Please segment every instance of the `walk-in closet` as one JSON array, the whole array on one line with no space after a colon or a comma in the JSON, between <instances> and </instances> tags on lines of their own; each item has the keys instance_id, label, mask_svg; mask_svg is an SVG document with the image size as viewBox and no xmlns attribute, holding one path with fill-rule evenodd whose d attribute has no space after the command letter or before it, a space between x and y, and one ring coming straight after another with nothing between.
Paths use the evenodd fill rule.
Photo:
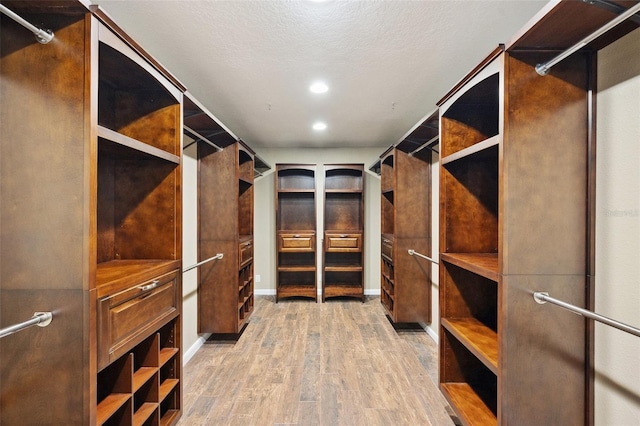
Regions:
<instances>
[{"instance_id":1,"label":"walk-in closet","mask_svg":"<svg viewBox=\"0 0 640 426\"><path fill-rule=\"evenodd\" d=\"M371 0L149 1L141 0L0 0L0 425L104 426L280 425L583 426L637 425L640 417L640 266L640 2L636 0L507 0L444 2Z\"/></svg>"}]
</instances>

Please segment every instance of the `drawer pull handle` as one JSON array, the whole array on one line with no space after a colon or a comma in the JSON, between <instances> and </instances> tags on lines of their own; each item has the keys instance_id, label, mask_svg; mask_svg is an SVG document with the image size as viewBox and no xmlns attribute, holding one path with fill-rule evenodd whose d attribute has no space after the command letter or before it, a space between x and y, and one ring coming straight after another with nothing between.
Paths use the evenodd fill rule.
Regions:
<instances>
[{"instance_id":1,"label":"drawer pull handle","mask_svg":"<svg viewBox=\"0 0 640 426\"><path fill-rule=\"evenodd\" d=\"M295 238L300 238L300 234L296 234L292 236Z\"/></svg>"},{"instance_id":2,"label":"drawer pull handle","mask_svg":"<svg viewBox=\"0 0 640 426\"><path fill-rule=\"evenodd\" d=\"M152 283L138 287L142 291L147 291L151 290L155 288L159 285L159 280L154 280Z\"/></svg>"},{"instance_id":3,"label":"drawer pull handle","mask_svg":"<svg viewBox=\"0 0 640 426\"><path fill-rule=\"evenodd\" d=\"M341 233L340 238L345 238L348 236L344 234L342 234Z\"/></svg>"}]
</instances>

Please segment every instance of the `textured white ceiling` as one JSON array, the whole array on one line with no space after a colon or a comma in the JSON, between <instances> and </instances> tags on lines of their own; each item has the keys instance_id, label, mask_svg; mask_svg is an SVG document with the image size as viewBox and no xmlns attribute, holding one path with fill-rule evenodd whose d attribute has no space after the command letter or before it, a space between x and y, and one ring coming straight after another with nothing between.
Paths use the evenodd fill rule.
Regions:
<instances>
[{"instance_id":1,"label":"textured white ceiling","mask_svg":"<svg viewBox=\"0 0 640 426\"><path fill-rule=\"evenodd\" d=\"M506 43L546 2L525 0L459 1L419 0L315 1L123 0L94 0L132 37L174 74L194 96L237 136L254 147L285 147L388 146L396 142L423 117L435 110L437 101L459 80L500 43ZM314 95L307 88L317 79L323 80L331 87L326 94ZM328 128L319 134L310 128L316 120L326 121Z\"/></svg>"}]
</instances>

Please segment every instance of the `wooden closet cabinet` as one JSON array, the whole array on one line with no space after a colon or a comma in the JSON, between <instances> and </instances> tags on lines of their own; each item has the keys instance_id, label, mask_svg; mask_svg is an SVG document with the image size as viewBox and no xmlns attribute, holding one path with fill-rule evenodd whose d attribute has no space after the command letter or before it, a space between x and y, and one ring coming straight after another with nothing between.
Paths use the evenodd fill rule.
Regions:
<instances>
[{"instance_id":1,"label":"wooden closet cabinet","mask_svg":"<svg viewBox=\"0 0 640 426\"><path fill-rule=\"evenodd\" d=\"M328 297L353 297L360 298L364 303L364 166L360 164L324 164L324 228L323 251L322 290L322 302Z\"/></svg>"},{"instance_id":2,"label":"wooden closet cabinet","mask_svg":"<svg viewBox=\"0 0 640 426\"><path fill-rule=\"evenodd\" d=\"M181 144L181 107L183 87L112 22L98 7L72 1L48 2L2 2L32 22L38 22L55 32L54 41L41 46L31 33L3 15L1 25L1 189L1 243L0 311L2 324L19 323L38 311L53 311L53 322L45 329L27 329L2 340L0 348L2 393L0 415L1 424L136 424L155 425L176 423L181 413Z\"/></svg>"},{"instance_id":3,"label":"wooden closet cabinet","mask_svg":"<svg viewBox=\"0 0 640 426\"><path fill-rule=\"evenodd\" d=\"M305 297L312 298L317 301L316 242L316 223L315 178L316 166L305 164L277 164L275 176L276 198L276 249L277 257L276 272L277 276L276 289L276 303L280 298L291 297Z\"/></svg>"},{"instance_id":4,"label":"wooden closet cabinet","mask_svg":"<svg viewBox=\"0 0 640 426\"><path fill-rule=\"evenodd\" d=\"M199 259L204 260L222 252L223 258L214 262L199 267L198 306L199 332L221 335L239 335L246 326L254 305L253 261L254 167L254 152L240 140L219 150L207 144L198 145L199 183L198 211L199 231Z\"/></svg>"},{"instance_id":5,"label":"wooden closet cabinet","mask_svg":"<svg viewBox=\"0 0 640 426\"><path fill-rule=\"evenodd\" d=\"M397 147L392 147L380 157L381 194L381 301L393 323L429 323L431 319L431 263L416 256L409 255L409 249L430 257L431 250L431 198L430 194L431 170L430 163L408 154Z\"/></svg>"},{"instance_id":6,"label":"wooden closet cabinet","mask_svg":"<svg viewBox=\"0 0 640 426\"><path fill-rule=\"evenodd\" d=\"M553 66L547 75L538 75L536 67L577 44L617 16L616 7L596 3L552 0L503 47L498 48L439 102L441 122L440 231L440 387L464 424L536 425L547 424L593 424L593 325L582 317L558 308L538 305L532 296L535 291L547 292L562 301L593 310L595 183L595 52L639 26L630 20L599 36Z\"/></svg>"},{"instance_id":7,"label":"wooden closet cabinet","mask_svg":"<svg viewBox=\"0 0 640 426\"><path fill-rule=\"evenodd\" d=\"M532 298L532 292L544 289L575 305L586 307L588 261L589 128L592 62L590 53L578 53L555 66L550 76L542 77L535 72L535 65L549 57L548 53L525 51L505 52L502 45L440 102L441 132L440 203L440 387L460 418L467 424L512 424L525 425L585 423L587 346L585 321L580 317L540 308Z\"/></svg>"}]
</instances>

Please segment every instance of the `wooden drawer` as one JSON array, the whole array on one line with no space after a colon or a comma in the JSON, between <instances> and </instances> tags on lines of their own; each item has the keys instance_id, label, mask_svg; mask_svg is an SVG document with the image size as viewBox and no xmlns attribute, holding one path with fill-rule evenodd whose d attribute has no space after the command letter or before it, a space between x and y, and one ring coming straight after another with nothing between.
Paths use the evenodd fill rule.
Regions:
<instances>
[{"instance_id":1,"label":"wooden drawer","mask_svg":"<svg viewBox=\"0 0 640 426\"><path fill-rule=\"evenodd\" d=\"M177 272L173 272L98 300L98 370L102 369L146 338L165 323L179 315L179 307L181 293L179 279Z\"/></svg>"},{"instance_id":2,"label":"wooden drawer","mask_svg":"<svg viewBox=\"0 0 640 426\"><path fill-rule=\"evenodd\" d=\"M355 233L357 234L325 234L325 251L330 252L358 252L362 250L362 234Z\"/></svg>"},{"instance_id":3,"label":"wooden drawer","mask_svg":"<svg viewBox=\"0 0 640 426\"><path fill-rule=\"evenodd\" d=\"M293 252L310 252L315 251L315 234L307 233L294 234L292 233L282 233L278 235L278 250L282 252L292 251Z\"/></svg>"},{"instance_id":4,"label":"wooden drawer","mask_svg":"<svg viewBox=\"0 0 640 426\"><path fill-rule=\"evenodd\" d=\"M250 262L253 258L253 241L254 240L250 239L239 244L239 261L240 269Z\"/></svg>"},{"instance_id":5,"label":"wooden drawer","mask_svg":"<svg viewBox=\"0 0 640 426\"><path fill-rule=\"evenodd\" d=\"M393 260L393 239L391 238L386 237L382 237L381 244L381 255L387 258L391 261Z\"/></svg>"}]
</instances>

